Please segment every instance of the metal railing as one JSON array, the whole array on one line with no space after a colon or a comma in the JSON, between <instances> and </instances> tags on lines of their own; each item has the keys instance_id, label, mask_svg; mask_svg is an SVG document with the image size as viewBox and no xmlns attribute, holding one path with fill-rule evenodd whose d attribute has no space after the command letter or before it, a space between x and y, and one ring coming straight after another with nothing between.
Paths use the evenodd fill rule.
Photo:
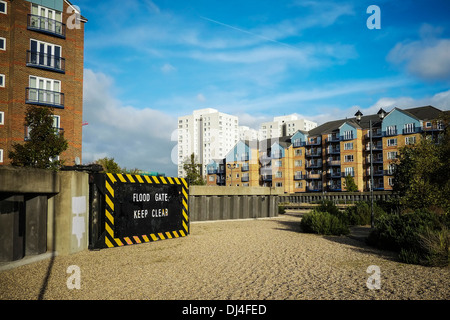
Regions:
<instances>
[{"instance_id":1,"label":"metal railing","mask_svg":"<svg viewBox=\"0 0 450 320\"><path fill-rule=\"evenodd\" d=\"M38 15L28 14L28 24L27 29L41 32L65 39L66 33L66 25L59 21L40 16Z\"/></svg>"},{"instance_id":2,"label":"metal railing","mask_svg":"<svg viewBox=\"0 0 450 320\"><path fill-rule=\"evenodd\" d=\"M65 73L65 59L60 57L43 53L27 50L27 56L26 60L27 66L41 68L58 72Z\"/></svg>"},{"instance_id":3,"label":"metal railing","mask_svg":"<svg viewBox=\"0 0 450 320\"><path fill-rule=\"evenodd\" d=\"M64 93L47 90L40 89L36 88L31 88L27 87L26 90L26 104L33 104L49 106L60 108L64 108Z\"/></svg>"}]
</instances>

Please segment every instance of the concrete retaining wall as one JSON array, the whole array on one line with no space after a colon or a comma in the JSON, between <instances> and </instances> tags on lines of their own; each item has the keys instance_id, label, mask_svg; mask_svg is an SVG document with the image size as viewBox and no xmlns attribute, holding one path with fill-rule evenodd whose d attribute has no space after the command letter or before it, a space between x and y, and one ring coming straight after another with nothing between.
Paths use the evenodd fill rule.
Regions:
<instances>
[{"instance_id":1,"label":"concrete retaining wall","mask_svg":"<svg viewBox=\"0 0 450 320\"><path fill-rule=\"evenodd\" d=\"M32 256L55 251L63 255L81 251L87 248L88 222L88 174L80 172L57 172L46 170L0 167L0 261L12 261L19 260L26 256Z\"/></svg>"},{"instance_id":2,"label":"concrete retaining wall","mask_svg":"<svg viewBox=\"0 0 450 320\"><path fill-rule=\"evenodd\" d=\"M257 187L216 187L190 186L189 207L191 221L206 221L217 220L240 219L274 217L278 216L278 194L269 188Z\"/></svg>"}]
</instances>

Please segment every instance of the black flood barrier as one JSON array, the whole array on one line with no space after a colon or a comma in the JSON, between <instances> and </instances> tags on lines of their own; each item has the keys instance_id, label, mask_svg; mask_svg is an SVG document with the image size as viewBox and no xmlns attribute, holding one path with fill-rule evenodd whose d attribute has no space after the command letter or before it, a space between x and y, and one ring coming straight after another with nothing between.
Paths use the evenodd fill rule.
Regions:
<instances>
[{"instance_id":1,"label":"black flood barrier","mask_svg":"<svg viewBox=\"0 0 450 320\"><path fill-rule=\"evenodd\" d=\"M145 243L162 240L189 236L189 210L188 206L189 188L185 179L165 177L123 174L106 174L92 173L90 177L90 198L89 249L93 250Z\"/></svg>"}]
</instances>

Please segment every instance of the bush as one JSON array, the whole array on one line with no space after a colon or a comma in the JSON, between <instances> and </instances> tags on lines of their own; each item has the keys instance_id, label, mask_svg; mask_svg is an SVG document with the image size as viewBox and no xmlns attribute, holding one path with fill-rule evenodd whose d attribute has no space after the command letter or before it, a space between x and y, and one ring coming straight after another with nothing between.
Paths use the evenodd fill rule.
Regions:
<instances>
[{"instance_id":1,"label":"bush","mask_svg":"<svg viewBox=\"0 0 450 320\"><path fill-rule=\"evenodd\" d=\"M285 214L286 212L285 206L280 204L278 206L278 214Z\"/></svg>"},{"instance_id":2,"label":"bush","mask_svg":"<svg viewBox=\"0 0 450 320\"><path fill-rule=\"evenodd\" d=\"M410 263L437 266L448 265L448 261L450 237L448 229L449 225L449 219L448 215L438 214L434 212L426 210L420 210L399 215L395 214L382 215L375 220L375 228L370 234L368 238L368 243L381 249L392 250L398 252L400 260L406 263Z\"/></svg>"},{"instance_id":3,"label":"bush","mask_svg":"<svg viewBox=\"0 0 450 320\"><path fill-rule=\"evenodd\" d=\"M316 210L312 210L312 211L304 215L301 221L301 226L303 231L309 233L313 233L327 235L344 235L349 234L349 229L347 225L341 220L337 217L327 212Z\"/></svg>"},{"instance_id":4,"label":"bush","mask_svg":"<svg viewBox=\"0 0 450 320\"><path fill-rule=\"evenodd\" d=\"M353 207L347 207L344 213L345 221L350 225L371 225L371 207L370 203L366 202L357 202ZM384 210L375 203L374 204L374 217L375 219L385 214Z\"/></svg>"}]
</instances>

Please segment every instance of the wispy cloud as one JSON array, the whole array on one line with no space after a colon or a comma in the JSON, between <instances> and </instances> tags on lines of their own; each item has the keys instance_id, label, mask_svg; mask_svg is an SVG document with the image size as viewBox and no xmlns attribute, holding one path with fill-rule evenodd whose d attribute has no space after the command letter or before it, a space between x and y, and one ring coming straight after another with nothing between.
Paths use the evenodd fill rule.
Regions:
<instances>
[{"instance_id":1,"label":"wispy cloud","mask_svg":"<svg viewBox=\"0 0 450 320\"><path fill-rule=\"evenodd\" d=\"M423 79L430 80L450 80L450 39L440 39L436 37L442 32L442 28L435 28L428 24L424 24L421 28L420 32L421 40L411 41L404 41L396 44L394 48L388 53L387 60L390 62L397 65L405 66L407 72Z\"/></svg>"}]
</instances>

